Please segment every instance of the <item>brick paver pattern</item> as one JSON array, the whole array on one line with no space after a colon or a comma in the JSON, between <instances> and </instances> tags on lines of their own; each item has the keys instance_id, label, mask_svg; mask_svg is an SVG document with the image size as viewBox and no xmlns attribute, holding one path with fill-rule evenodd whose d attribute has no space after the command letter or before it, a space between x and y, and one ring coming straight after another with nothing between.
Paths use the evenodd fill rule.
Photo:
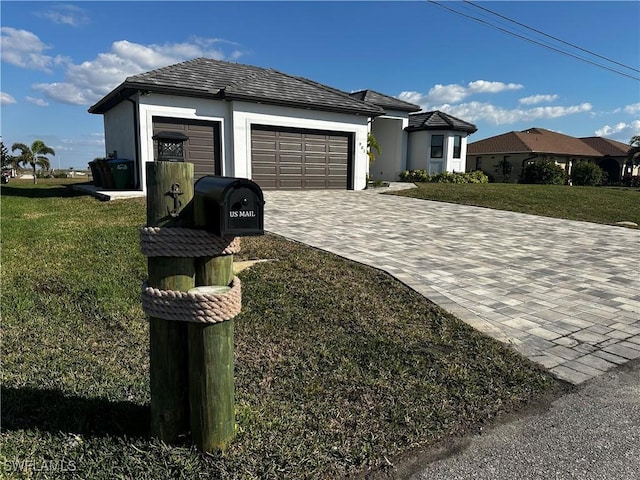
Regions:
<instances>
[{"instance_id":1,"label":"brick paver pattern","mask_svg":"<svg viewBox=\"0 0 640 480\"><path fill-rule=\"evenodd\" d=\"M385 271L457 317L486 334L508 344L525 356L549 369L561 379L578 384L627 361L640 357L640 230L558 219L388 195L370 191L265 191L265 230Z\"/></svg>"}]
</instances>

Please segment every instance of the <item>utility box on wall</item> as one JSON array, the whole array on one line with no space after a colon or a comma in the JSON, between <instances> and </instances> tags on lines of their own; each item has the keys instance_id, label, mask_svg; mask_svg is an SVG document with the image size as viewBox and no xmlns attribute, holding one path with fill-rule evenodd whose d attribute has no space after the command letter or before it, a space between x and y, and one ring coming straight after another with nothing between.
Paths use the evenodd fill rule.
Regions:
<instances>
[{"instance_id":1,"label":"utility box on wall","mask_svg":"<svg viewBox=\"0 0 640 480\"><path fill-rule=\"evenodd\" d=\"M264 235L264 198L261 188L253 181L246 179L208 175L197 180L194 185L194 208L195 226L202 228L220 237L251 236Z\"/></svg>"}]
</instances>

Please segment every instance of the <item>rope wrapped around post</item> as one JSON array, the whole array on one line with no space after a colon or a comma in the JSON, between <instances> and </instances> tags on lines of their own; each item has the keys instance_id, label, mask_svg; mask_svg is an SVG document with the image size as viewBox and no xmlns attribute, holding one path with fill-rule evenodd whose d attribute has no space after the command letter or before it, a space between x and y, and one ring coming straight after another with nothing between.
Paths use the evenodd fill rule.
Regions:
<instances>
[{"instance_id":1,"label":"rope wrapped around post","mask_svg":"<svg viewBox=\"0 0 640 480\"><path fill-rule=\"evenodd\" d=\"M200 257L234 254L240 252L240 237L228 238L219 237L207 231L187 228L176 228L142 227L140 231L141 251L146 257L156 257L160 256L171 257Z\"/></svg>"},{"instance_id":2,"label":"rope wrapped around post","mask_svg":"<svg viewBox=\"0 0 640 480\"><path fill-rule=\"evenodd\" d=\"M215 294L192 293L169 290L162 290L150 287L144 282L142 293L142 307L146 314L152 317L176 321L184 321L200 323L217 323L229 320L239 314L241 309L241 283L238 277L234 277L229 291L225 293Z\"/></svg>"},{"instance_id":3,"label":"rope wrapped around post","mask_svg":"<svg viewBox=\"0 0 640 480\"><path fill-rule=\"evenodd\" d=\"M241 284L238 277L233 277L229 292L212 294L183 292L172 290L164 290L151 287L145 281L142 290L142 306L145 314L151 317L174 321L182 321L209 324L219 323L233 318L241 312ZM228 238L219 237L207 231L187 228L141 227L140 232L141 252L148 257L208 257L224 255L231 255L240 251L240 237Z\"/></svg>"}]
</instances>

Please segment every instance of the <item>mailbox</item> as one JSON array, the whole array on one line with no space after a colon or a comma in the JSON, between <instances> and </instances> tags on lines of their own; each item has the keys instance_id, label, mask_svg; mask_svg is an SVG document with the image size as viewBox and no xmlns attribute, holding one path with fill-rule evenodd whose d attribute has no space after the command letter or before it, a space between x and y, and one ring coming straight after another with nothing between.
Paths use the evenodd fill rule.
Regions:
<instances>
[{"instance_id":1,"label":"mailbox","mask_svg":"<svg viewBox=\"0 0 640 480\"><path fill-rule=\"evenodd\" d=\"M261 188L253 181L246 179L208 175L197 180L194 185L194 208L195 226L211 232L220 237L264 235L264 200Z\"/></svg>"}]
</instances>

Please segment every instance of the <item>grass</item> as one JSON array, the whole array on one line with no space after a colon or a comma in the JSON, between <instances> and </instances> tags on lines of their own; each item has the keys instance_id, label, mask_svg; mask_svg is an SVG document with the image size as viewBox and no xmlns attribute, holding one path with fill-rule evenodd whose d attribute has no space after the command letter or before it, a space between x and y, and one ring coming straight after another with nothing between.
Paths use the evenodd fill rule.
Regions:
<instances>
[{"instance_id":1,"label":"grass","mask_svg":"<svg viewBox=\"0 0 640 480\"><path fill-rule=\"evenodd\" d=\"M423 199L478 206L544 216L606 224L612 224L622 221L630 221L640 225L640 211L637 207L640 203L640 189L616 187L586 187L546 185L504 184L499 183L485 184L453 184L419 183L416 188L393 193L399 195Z\"/></svg>"},{"instance_id":2,"label":"grass","mask_svg":"<svg viewBox=\"0 0 640 480\"><path fill-rule=\"evenodd\" d=\"M0 453L0 475L4 478L41 478L150 479L161 478L332 479L379 471L414 449L428 447L449 436L461 434L560 388L556 379L495 340L487 338L381 272L275 236L244 239L240 259L270 258L278 261L260 263L240 274L243 281L243 311L235 320L236 396L237 438L225 454L201 455L186 443L170 447L150 437L148 325L140 306L139 288L146 275L146 260L139 252L137 227L145 223L143 198L104 204L86 196L75 196L56 181L2 187L2 445Z\"/></svg>"}]
</instances>

